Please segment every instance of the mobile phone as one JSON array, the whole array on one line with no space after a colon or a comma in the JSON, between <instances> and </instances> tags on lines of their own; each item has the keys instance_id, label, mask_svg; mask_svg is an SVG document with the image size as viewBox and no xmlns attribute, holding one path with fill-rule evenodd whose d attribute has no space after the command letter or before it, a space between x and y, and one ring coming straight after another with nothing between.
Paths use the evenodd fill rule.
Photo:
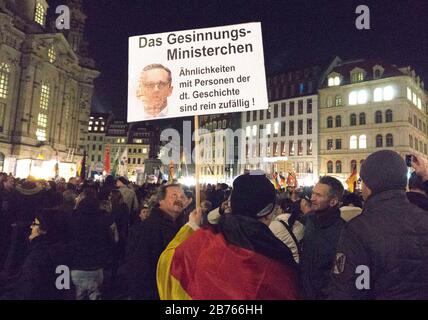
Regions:
<instances>
[{"instance_id":1,"label":"mobile phone","mask_svg":"<svg viewBox=\"0 0 428 320\"><path fill-rule=\"evenodd\" d=\"M410 154L406 155L406 159L405 157L407 167L412 167L413 156Z\"/></svg>"}]
</instances>

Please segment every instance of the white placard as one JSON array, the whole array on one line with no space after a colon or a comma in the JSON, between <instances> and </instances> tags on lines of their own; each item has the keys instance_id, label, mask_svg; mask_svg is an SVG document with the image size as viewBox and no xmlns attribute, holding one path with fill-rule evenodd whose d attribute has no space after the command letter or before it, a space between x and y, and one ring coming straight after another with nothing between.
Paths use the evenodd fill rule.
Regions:
<instances>
[{"instance_id":1,"label":"white placard","mask_svg":"<svg viewBox=\"0 0 428 320\"><path fill-rule=\"evenodd\" d=\"M260 22L244 24L130 37L129 42L128 116L128 122L188 116L248 111L268 108L261 26Z\"/></svg>"}]
</instances>

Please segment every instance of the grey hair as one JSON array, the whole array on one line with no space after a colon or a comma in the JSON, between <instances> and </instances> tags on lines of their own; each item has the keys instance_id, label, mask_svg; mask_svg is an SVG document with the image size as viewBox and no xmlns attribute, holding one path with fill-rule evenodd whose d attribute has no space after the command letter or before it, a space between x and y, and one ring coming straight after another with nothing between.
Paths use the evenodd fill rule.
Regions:
<instances>
[{"instance_id":1,"label":"grey hair","mask_svg":"<svg viewBox=\"0 0 428 320\"><path fill-rule=\"evenodd\" d=\"M168 73L168 81L170 82L172 81L172 77L170 69L169 69L161 64L150 64L143 68L143 72L155 69L162 69Z\"/></svg>"}]
</instances>

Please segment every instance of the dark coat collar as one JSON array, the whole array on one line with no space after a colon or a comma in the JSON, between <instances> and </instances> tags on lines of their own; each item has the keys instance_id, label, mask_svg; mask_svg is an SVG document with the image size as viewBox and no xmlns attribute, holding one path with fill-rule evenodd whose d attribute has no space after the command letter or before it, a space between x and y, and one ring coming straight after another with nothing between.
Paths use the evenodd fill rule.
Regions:
<instances>
[{"instance_id":1,"label":"dark coat collar","mask_svg":"<svg viewBox=\"0 0 428 320\"><path fill-rule=\"evenodd\" d=\"M382 203L386 202L390 202L392 201L396 202L396 201L409 203L408 198L407 200L406 192L403 190L390 190L382 192L370 196L367 200L364 205L364 211L366 211L372 208L379 207L379 205L383 205L387 205Z\"/></svg>"},{"instance_id":2,"label":"dark coat collar","mask_svg":"<svg viewBox=\"0 0 428 320\"><path fill-rule=\"evenodd\" d=\"M314 220L316 225L322 228L326 228L335 223L340 219L341 219L340 213L340 209L337 207L331 207L321 212L315 213L314 214Z\"/></svg>"}]
</instances>

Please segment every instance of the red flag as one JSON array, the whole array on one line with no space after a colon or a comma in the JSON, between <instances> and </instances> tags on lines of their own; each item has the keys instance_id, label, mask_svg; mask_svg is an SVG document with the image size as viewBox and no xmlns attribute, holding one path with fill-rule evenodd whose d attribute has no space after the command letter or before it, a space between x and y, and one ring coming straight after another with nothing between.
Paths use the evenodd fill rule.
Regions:
<instances>
[{"instance_id":1,"label":"red flag","mask_svg":"<svg viewBox=\"0 0 428 320\"><path fill-rule=\"evenodd\" d=\"M242 300L284 300L297 298L297 284L295 272L292 268L272 259L248 249L226 243L222 234L213 232L209 229L200 229L192 235L189 241L184 241L175 249L170 266L170 274L180 285L186 297L195 300L231 300L235 299Z\"/></svg>"},{"instance_id":2,"label":"red flag","mask_svg":"<svg viewBox=\"0 0 428 320\"><path fill-rule=\"evenodd\" d=\"M287 186L298 187L298 184L297 179L294 173L295 172L289 172L287 179L287 183L286 181Z\"/></svg>"},{"instance_id":3,"label":"red flag","mask_svg":"<svg viewBox=\"0 0 428 320\"><path fill-rule=\"evenodd\" d=\"M104 172L105 170L107 175L108 174L110 173L110 146L107 144L105 148L104 163Z\"/></svg>"},{"instance_id":4,"label":"red flag","mask_svg":"<svg viewBox=\"0 0 428 320\"><path fill-rule=\"evenodd\" d=\"M357 175L357 171L355 167L354 167L351 174L346 181L346 182L348 186L348 191L352 192L351 193L355 191L355 186L358 179Z\"/></svg>"}]
</instances>

